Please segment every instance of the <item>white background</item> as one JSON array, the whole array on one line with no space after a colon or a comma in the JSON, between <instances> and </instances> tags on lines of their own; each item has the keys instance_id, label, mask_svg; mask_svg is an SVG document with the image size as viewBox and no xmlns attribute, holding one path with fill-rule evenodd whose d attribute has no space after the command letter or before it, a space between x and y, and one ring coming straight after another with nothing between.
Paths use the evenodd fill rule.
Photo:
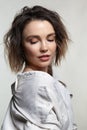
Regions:
<instances>
[{"instance_id":1,"label":"white background","mask_svg":"<svg viewBox=\"0 0 87 130\"><path fill-rule=\"evenodd\" d=\"M74 96L72 101L75 115L75 118L78 125L78 130L87 130L87 68L86 70L87 64L87 0L0 0L0 127L3 120L9 102L11 97L11 93L10 86L12 84L16 77L10 70L4 58L3 43L3 36L6 32L10 26L13 19L15 15L22 7L26 5L31 6L38 4L36 5L41 5L53 10L58 11L59 14L63 17L63 21L66 26L72 41L69 46L69 48L65 60L63 60L61 66L54 68L54 75L57 79L58 77L66 83L69 89L73 94Z\"/></svg>"}]
</instances>

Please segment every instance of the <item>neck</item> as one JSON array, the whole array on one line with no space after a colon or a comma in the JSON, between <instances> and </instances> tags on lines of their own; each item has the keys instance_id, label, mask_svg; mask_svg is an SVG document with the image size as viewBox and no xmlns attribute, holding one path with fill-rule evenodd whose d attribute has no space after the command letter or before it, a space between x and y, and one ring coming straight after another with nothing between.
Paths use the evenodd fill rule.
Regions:
<instances>
[{"instance_id":1,"label":"neck","mask_svg":"<svg viewBox=\"0 0 87 130\"><path fill-rule=\"evenodd\" d=\"M25 65L23 72L32 71L36 71L34 70L39 71L49 72L48 71L48 67L40 68L41 67L37 68L37 69L31 66Z\"/></svg>"}]
</instances>

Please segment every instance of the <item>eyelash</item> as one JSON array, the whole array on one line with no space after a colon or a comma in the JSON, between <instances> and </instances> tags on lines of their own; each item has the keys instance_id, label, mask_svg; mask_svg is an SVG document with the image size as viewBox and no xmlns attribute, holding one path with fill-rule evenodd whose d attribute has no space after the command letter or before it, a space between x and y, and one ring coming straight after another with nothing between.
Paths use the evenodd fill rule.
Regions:
<instances>
[{"instance_id":1,"label":"eyelash","mask_svg":"<svg viewBox=\"0 0 87 130\"><path fill-rule=\"evenodd\" d=\"M27 41L31 44L34 44L38 42L38 40L36 41L29 40Z\"/></svg>"},{"instance_id":2,"label":"eyelash","mask_svg":"<svg viewBox=\"0 0 87 130\"><path fill-rule=\"evenodd\" d=\"M33 42L31 41L29 42L32 44L36 44L38 41Z\"/></svg>"},{"instance_id":3,"label":"eyelash","mask_svg":"<svg viewBox=\"0 0 87 130\"><path fill-rule=\"evenodd\" d=\"M48 39L49 42L51 42L55 41L55 39Z\"/></svg>"}]
</instances>

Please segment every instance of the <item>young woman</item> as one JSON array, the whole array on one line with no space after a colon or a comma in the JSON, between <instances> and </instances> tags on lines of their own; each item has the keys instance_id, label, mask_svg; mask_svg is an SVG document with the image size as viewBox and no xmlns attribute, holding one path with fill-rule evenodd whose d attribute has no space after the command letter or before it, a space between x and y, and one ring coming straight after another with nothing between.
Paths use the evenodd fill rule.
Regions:
<instances>
[{"instance_id":1,"label":"young woman","mask_svg":"<svg viewBox=\"0 0 87 130\"><path fill-rule=\"evenodd\" d=\"M52 63L59 64L61 60L65 55L66 49L67 51L68 41L69 39L65 28L63 23L62 22L58 13L47 9L43 7L39 6L35 6L31 8L28 7L24 7L21 11L14 19L12 25L10 29L5 36L4 39L6 53L8 58L11 69L13 71L17 73L17 77L16 81L12 85L12 93L13 95L8 108L4 121L3 120L2 130L75 130L77 129L73 118L73 113L70 99L70 95L66 87L60 82L55 80L52 75Z\"/></svg>"}]
</instances>

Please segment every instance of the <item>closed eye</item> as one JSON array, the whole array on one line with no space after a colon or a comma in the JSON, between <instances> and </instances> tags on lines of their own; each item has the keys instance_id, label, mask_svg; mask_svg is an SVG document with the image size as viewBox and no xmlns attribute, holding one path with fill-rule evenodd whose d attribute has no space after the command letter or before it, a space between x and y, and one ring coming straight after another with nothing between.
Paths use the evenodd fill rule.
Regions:
<instances>
[{"instance_id":1,"label":"closed eye","mask_svg":"<svg viewBox=\"0 0 87 130\"><path fill-rule=\"evenodd\" d=\"M52 42L54 42L56 37L54 33L49 35L48 34L47 41Z\"/></svg>"},{"instance_id":2,"label":"closed eye","mask_svg":"<svg viewBox=\"0 0 87 130\"><path fill-rule=\"evenodd\" d=\"M38 38L34 37L29 37L31 38L27 38L26 41L31 44L35 44L39 41Z\"/></svg>"},{"instance_id":3,"label":"closed eye","mask_svg":"<svg viewBox=\"0 0 87 130\"><path fill-rule=\"evenodd\" d=\"M39 41L34 41L30 40L31 45L32 44L35 44Z\"/></svg>"},{"instance_id":4,"label":"closed eye","mask_svg":"<svg viewBox=\"0 0 87 130\"><path fill-rule=\"evenodd\" d=\"M47 40L47 41L52 42L56 41L55 40L55 36L50 36Z\"/></svg>"},{"instance_id":5,"label":"closed eye","mask_svg":"<svg viewBox=\"0 0 87 130\"><path fill-rule=\"evenodd\" d=\"M48 39L49 42L51 42L55 41L55 39Z\"/></svg>"}]
</instances>

